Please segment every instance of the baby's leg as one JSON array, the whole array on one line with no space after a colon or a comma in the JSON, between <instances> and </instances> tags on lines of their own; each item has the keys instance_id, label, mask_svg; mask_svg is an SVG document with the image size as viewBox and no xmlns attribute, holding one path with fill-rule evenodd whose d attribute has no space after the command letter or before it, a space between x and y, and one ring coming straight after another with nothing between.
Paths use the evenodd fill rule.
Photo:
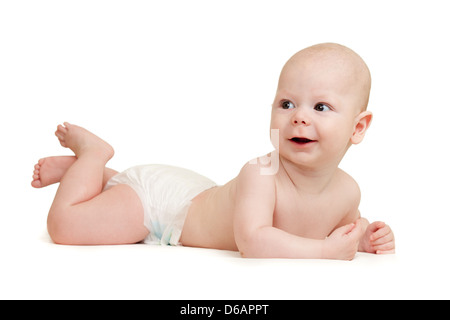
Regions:
<instances>
[{"instance_id":1,"label":"baby's leg","mask_svg":"<svg viewBox=\"0 0 450 320\"><path fill-rule=\"evenodd\" d=\"M144 239L149 231L143 226L143 207L136 193L127 185L117 185L102 193L103 185L103 178L105 165L113 155L113 150L111 146L90 132L80 127L66 123L64 127L59 125L56 134L62 146L70 148L75 154L77 159L67 170L61 179L60 184L48 216L48 230L50 235L55 242L65 244L121 244L138 242Z\"/></svg>"},{"instance_id":2,"label":"baby's leg","mask_svg":"<svg viewBox=\"0 0 450 320\"><path fill-rule=\"evenodd\" d=\"M33 178L31 185L36 188L41 188L55 183L59 183L61 179L74 162L77 160L76 156L51 156L53 157L41 158L38 162L34 167ZM103 179L103 187L109 180L111 178L119 172L109 168L104 168Z\"/></svg>"}]
</instances>

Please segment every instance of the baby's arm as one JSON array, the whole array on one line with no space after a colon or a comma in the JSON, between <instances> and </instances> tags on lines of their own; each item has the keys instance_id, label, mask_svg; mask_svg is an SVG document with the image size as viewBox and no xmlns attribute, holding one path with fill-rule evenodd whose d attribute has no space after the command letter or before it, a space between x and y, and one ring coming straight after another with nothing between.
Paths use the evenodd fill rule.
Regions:
<instances>
[{"instance_id":1,"label":"baby's arm","mask_svg":"<svg viewBox=\"0 0 450 320\"><path fill-rule=\"evenodd\" d=\"M337 229L326 239L321 240L299 237L288 233L273 226L273 219L276 197L275 183L274 176L268 175L260 175L260 166L247 164L241 171L237 179L236 205L234 215L234 230L236 243L242 256L252 258L317 258L344 259L348 260L353 258L358 248L358 242L362 234L361 224L357 223L348 224Z\"/></svg>"},{"instance_id":2,"label":"baby's arm","mask_svg":"<svg viewBox=\"0 0 450 320\"><path fill-rule=\"evenodd\" d=\"M362 235L358 247L358 251L363 252L382 254L391 253L395 253L395 242L394 235L390 227L383 222L378 221L371 223L366 219L362 218L358 209L361 197L361 193L358 184L349 175L345 186L346 194L350 196L349 201L351 208L349 212L338 225L338 227L355 221L359 222L362 229Z\"/></svg>"}]
</instances>

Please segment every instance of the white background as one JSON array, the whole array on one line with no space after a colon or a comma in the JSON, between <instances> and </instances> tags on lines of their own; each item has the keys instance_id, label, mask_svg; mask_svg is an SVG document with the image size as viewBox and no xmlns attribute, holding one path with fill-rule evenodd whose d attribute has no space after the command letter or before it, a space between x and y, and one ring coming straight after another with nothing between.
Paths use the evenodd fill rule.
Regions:
<instances>
[{"instance_id":1,"label":"white background","mask_svg":"<svg viewBox=\"0 0 450 320\"><path fill-rule=\"evenodd\" d=\"M449 223L448 186L450 157L448 151L450 108L448 96L450 67L448 4L444 1L193 1L0 1L0 177L0 298L259 298L449 298ZM235 176L246 161L271 151L269 135L270 110L281 68L288 58L302 48L321 42L337 42L348 46L360 54L371 69L373 86L369 108L374 114L373 124L362 144L351 148L341 166L359 182L363 195L360 212L371 221L384 220L395 230L398 254L388 257L378 257L361 254L352 262L268 260L243 260L228 252L182 248L165 249L136 246L79 248L52 245L45 234L46 217L56 186L38 190L30 188L33 165L42 156L71 154L60 147L53 133L58 123L68 121L86 127L112 144L117 154L108 165L118 170L142 163L165 163L193 169L222 184Z\"/></svg>"}]
</instances>

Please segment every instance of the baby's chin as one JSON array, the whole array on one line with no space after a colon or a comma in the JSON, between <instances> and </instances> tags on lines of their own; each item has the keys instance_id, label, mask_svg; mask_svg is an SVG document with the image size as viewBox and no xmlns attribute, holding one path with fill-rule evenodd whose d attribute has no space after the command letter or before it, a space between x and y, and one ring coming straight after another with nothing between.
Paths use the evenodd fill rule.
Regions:
<instances>
[{"instance_id":1,"label":"baby's chin","mask_svg":"<svg viewBox=\"0 0 450 320\"><path fill-rule=\"evenodd\" d=\"M300 153L300 152L293 154L285 154L280 151L279 156L280 163L285 166L296 167L300 169L311 171L316 171L321 170L324 166L324 161L320 159L314 154Z\"/></svg>"},{"instance_id":2,"label":"baby's chin","mask_svg":"<svg viewBox=\"0 0 450 320\"><path fill-rule=\"evenodd\" d=\"M289 154L279 153L279 158L282 163L287 163L301 167L306 166L310 166L313 164L308 161L307 161L303 155L296 154L294 155Z\"/></svg>"}]
</instances>

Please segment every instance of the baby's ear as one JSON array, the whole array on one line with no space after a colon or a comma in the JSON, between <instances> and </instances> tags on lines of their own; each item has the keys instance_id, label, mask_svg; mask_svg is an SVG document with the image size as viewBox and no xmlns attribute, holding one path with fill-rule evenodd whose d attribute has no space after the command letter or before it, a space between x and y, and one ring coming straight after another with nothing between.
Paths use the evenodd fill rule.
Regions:
<instances>
[{"instance_id":1,"label":"baby's ear","mask_svg":"<svg viewBox=\"0 0 450 320\"><path fill-rule=\"evenodd\" d=\"M353 133L351 138L351 142L354 144L359 144L363 139L365 134L371 123L372 119L372 113L369 111L362 111L355 119L355 123Z\"/></svg>"}]
</instances>

